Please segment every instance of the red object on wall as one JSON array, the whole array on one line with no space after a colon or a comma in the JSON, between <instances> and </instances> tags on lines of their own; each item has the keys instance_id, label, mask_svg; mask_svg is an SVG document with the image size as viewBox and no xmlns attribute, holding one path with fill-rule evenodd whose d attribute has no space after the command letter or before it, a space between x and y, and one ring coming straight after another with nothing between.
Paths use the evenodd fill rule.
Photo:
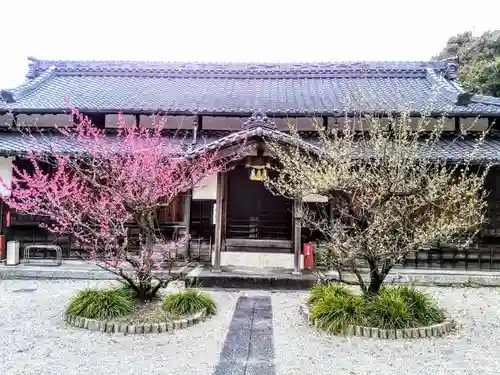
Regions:
<instances>
[{"instance_id":1,"label":"red object on wall","mask_svg":"<svg viewBox=\"0 0 500 375\"><path fill-rule=\"evenodd\" d=\"M6 240L4 235L0 235L0 259L4 259L6 254Z\"/></svg>"},{"instance_id":2,"label":"red object on wall","mask_svg":"<svg viewBox=\"0 0 500 375\"><path fill-rule=\"evenodd\" d=\"M308 269L312 269L314 264L314 257L312 243L305 243L303 246L304 264L304 268Z\"/></svg>"}]
</instances>

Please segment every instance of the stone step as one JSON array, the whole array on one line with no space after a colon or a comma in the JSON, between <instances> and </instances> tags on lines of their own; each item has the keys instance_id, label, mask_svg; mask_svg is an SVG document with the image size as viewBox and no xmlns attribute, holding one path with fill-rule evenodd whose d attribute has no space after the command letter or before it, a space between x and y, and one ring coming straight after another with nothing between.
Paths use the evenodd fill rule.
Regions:
<instances>
[{"instance_id":1,"label":"stone step","mask_svg":"<svg viewBox=\"0 0 500 375\"><path fill-rule=\"evenodd\" d=\"M317 282L317 277L313 272L305 271L300 275L293 275L291 269L275 268L239 267L222 267L222 272L213 272L209 266L205 266L186 276L186 279L192 283L200 285L204 287L230 289L255 289L296 290L307 290Z\"/></svg>"}]
</instances>

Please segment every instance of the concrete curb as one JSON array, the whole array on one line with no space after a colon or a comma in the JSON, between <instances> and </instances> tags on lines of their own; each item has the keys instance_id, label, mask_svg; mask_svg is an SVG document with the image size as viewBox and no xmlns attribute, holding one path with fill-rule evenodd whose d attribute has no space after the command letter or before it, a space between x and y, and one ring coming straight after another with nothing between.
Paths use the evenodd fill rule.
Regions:
<instances>
[{"instance_id":1,"label":"concrete curb","mask_svg":"<svg viewBox=\"0 0 500 375\"><path fill-rule=\"evenodd\" d=\"M312 273L296 276L289 273L274 274L225 272L217 273L210 272L210 267L199 265L191 270L181 267L172 271L173 276L184 274L187 280L196 283L200 283L206 287L233 288L244 289L251 288L277 289L294 290L304 290L319 282L338 278L337 274L318 269ZM444 269L429 270L425 269L407 269L396 266L389 274L385 280L385 284L401 284L408 283L423 286L470 287L500 287L500 271L472 271ZM0 279L57 280L118 280L116 276L109 272L90 266L86 267L79 263L73 267L70 261L65 261L61 267L54 267L27 265L11 266L0 265ZM344 278L348 281L357 283L356 276L344 272ZM159 277L166 276L165 272L153 271L154 275ZM362 277L367 277L368 271L362 269Z\"/></svg>"},{"instance_id":2,"label":"concrete curb","mask_svg":"<svg viewBox=\"0 0 500 375\"><path fill-rule=\"evenodd\" d=\"M348 336L355 336L368 338L389 339L413 339L422 338L441 337L453 330L455 326L455 322L449 317L445 317L445 321L442 323L430 326L404 329L382 329L369 327L349 325L345 331L341 333ZM301 304L299 307L302 316L306 319L310 326L318 327L318 322L310 317L309 310L307 304Z\"/></svg>"},{"instance_id":3,"label":"concrete curb","mask_svg":"<svg viewBox=\"0 0 500 375\"><path fill-rule=\"evenodd\" d=\"M421 286L464 287L500 287L500 273L497 271L469 271L461 270L425 269L416 269L394 268L389 274L384 282L387 284L412 284ZM337 278L337 273L330 274L321 270L316 270L319 279L326 280L333 280ZM357 277L349 273L344 273L344 279L352 283L358 283ZM368 270L362 270L362 277L368 281Z\"/></svg>"},{"instance_id":4,"label":"concrete curb","mask_svg":"<svg viewBox=\"0 0 500 375\"><path fill-rule=\"evenodd\" d=\"M121 278L108 271L90 266L87 268L69 268L72 267L64 262L62 268L56 267L26 265L22 264L15 266L0 266L0 279L9 280L33 280L37 279L42 280L106 280L110 281L119 279ZM158 271L154 270L153 275L160 278L168 278L168 271ZM179 275L185 272L186 267L180 267L171 271L171 275Z\"/></svg>"},{"instance_id":5,"label":"concrete curb","mask_svg":"<svg viewBox=\"0 0 500 375\"><path fill-rule=\"evenodd\" d=\"M165 323L157 324L142 324L136 325L124 323L111 323L94 319L90 319L71 315L64 317L67 324L73 327L81 328L93 331L99 331L107 333L120 333L125 335L130 334L139 334L162 333L186 328L202 322L207 317L206 310L204 310L189 317Z\"/></svg>"}]
</instances>

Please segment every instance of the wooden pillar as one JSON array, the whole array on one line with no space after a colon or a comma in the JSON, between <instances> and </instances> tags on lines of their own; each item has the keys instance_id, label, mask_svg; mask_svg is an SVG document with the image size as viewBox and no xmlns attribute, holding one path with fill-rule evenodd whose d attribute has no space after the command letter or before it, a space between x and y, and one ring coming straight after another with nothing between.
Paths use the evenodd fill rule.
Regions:
<instances>
[{"instance_id":1,"label":"wooden pillar","mask_svg":"<svg viewBox=\"0 0 500 375\"><path fill-rule=\"evenodd\" d=\"M222 209L221 230L221 250L226 248L225 247L227 230L227 218L228 192L228 172L224 172L222 175L223 193L222 204L221 211Z\"/></svg>"},{"instance_id":2,"label":"wooden pillar","mask_svg":"<svg viewBox=\"0 0 500 375\"><path fill-rule=\"evenodd\" d=\"M218 172L217 175L216 202L216 210L215 233L215 246L214 261L212 269L213 272L221 272L221 253L223 234L223 224L224 214L223 210L225 197L225 172Z\"/></svg>"},{"instance_id":3,"label":"wooden pillar","mask_svg":"<svg viewBox=\"0 0 500 375\"><path fill-rule=\"evenodd\" d=\"M300 262L301 252L301 232L302 210L302 197L297 197L299 198L295 198L293 208L294 226L293 230L294 236L293 244L294 252L294 267L293 274L297 275L301 274Z\"/></svg>"},{"instance_id":4,"label":"wooden pillar","mask_svg":"<svg viewBox=\"0 0 500 375\"><path fill-rule=\"evenodd\" d=\"M189 257L190 237L190 232L191 212L192 190L191 190L186 193L184 202L184 206L183 219L185 227L185 235L188 236L184 249L184 254L183 254L185 262L186 260L187 262Z\"/></svg>"}]
</instances>

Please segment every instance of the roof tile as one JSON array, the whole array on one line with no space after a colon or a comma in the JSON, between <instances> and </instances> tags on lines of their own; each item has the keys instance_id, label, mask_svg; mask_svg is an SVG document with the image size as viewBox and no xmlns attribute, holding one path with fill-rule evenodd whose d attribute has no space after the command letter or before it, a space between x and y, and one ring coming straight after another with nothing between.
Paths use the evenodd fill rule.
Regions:
<instances>
[{"instance_id":1,"label":"roof tile","mask_svg":"<svg viewBox=\"0 0 500 375\"><path fill-rule=\"evenodd\" d=\"M30 152L59 152L68 153L85 151L85 146L76 139L58 134L35 134L28 136L18 133L0 133L0 154L24 154ZM443 159L452 162L462 161L465 155L477 155L477 162L487 162L500 163L500 139L490 138L478 147L477 140L470 138L462 138L452 139L442 138L433 148L431 153L422 149L424 156L434 159ZM164 138L166 144L175 140L184 143L185 149L191 152L197 152L201 150L215 150L256 137L278 140L287 143L296 143L297 139L286 133L271 128L261 127L257 125L234 133L222 132L218 134L213 134L209 137L200 136L196 145L190 144L190 138L175 137L171 135ZM320 152L321 147L317 137L311 136L301 140L303 146L308 148L313 152ZM112 142L116 140L113 136L108 137ZM362 156L366 157L368 153L364 152Z\"/></svg>"},{"instance_id":2,"label":"roof tile","mask_svg":"<svg viewBox=\"0 0 500 375\"><path fill-rule=\"evenodd\" d=\"M456 82L456 67L450 61L410 62L377 62L277 64L221 63L172 63L104 61L50 61L32 59L28 82L12 91L14 103L0 102L0 108L22 111L50 110L57 111L72 106L85 110L114 112L125 111L204 113L224 114L231 113L249 114L258 111L276 114L328 115L354 111L371 112L397 112L406 111L476 115L500 115L500 99L474 95L465 103L456 104L459 98L464 92Z\"/></svg>"}]
</instances>

